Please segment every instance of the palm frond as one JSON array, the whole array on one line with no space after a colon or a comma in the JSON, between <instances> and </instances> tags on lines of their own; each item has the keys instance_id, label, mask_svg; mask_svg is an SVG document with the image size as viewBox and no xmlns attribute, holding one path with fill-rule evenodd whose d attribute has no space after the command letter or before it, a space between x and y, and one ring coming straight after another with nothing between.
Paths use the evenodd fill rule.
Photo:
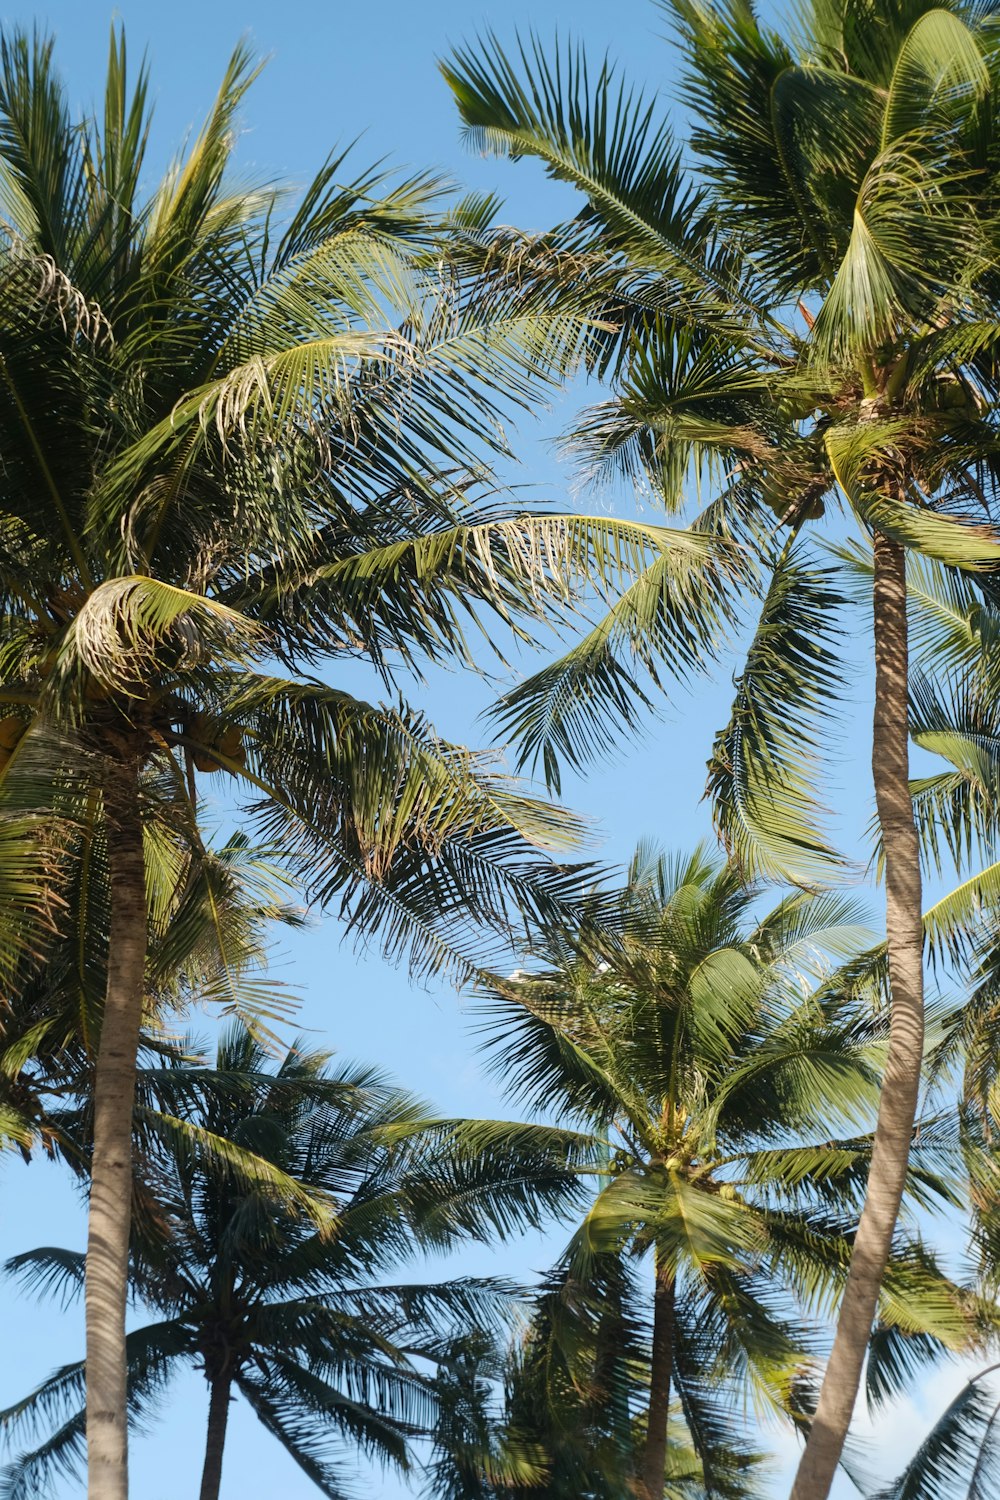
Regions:
<instances>
[{"instance_id":1,"label":"palm frond","mask_svg":"<svg viewBox=\"0 0 1000 1500\"><path fill-rule=\"evenodd\" d=\"M567 47L555 66L548 62L537 39L519 45L516 62L507 58L496 38L488 37L477 47L458 50L442 68L474 143L514 157L529 155L540 158L549 174L585 194L606 235L609 252L628 253L646 269L668 280L679 311L703 302L718 313L735 290L711 266L707 251L708 229L701 216L700 194L687 178L671 135L642 96L616 80L613 67L606 62L591 79L586 58L578 48Z\"/></svg>"},{"instance_id":2,"label":"palm frond","mask_svg":"<svg viewBox=\"0 0 1000 1500\"><path fill-rule=\"evenodd\" d=\"M777 562L741 677L730 722L717 738L709 768L708 788L719 833L749 878L759 873L808 885L833 869L838 859L821 835L811 788L824 719L830 715L838 676L835 613L841 601L828 574L792 549Z\"/></svg>"},{"instance_id":3,"label":"palm frond","mask_svg":"<svg viewBox=\"0 0 1000 1500\"><path fill-rule=\"evenodd\" d=\"M945 1500L952 1495L966 1500L985 1500L991 1486L995 1484L999 1455L996 1433L998 1410L996 1399L983 1377L973 1377L952 1402L921 1444L908 1466L896 1480L879 1494L878 1500Z\"/></svg>"},{"instance_id":4,"label":"palm frond","mask_svg":"<svg viewBox=\"0 0 1000 1500\"><path fill-rule=\"evenodd\" d=\"M490 714L504 735L512 736L519 747L520 766L541 762L548 784L558 791L561 765L584 766L617 746L621 731L635 733L643 710L651 705L642 677L656 690L667 674L683 683L710 667L732 614L726 588L730 560L719 554L710 540L693 532L662 532L648 566L612 605L607 614L564 655L507 692Z\"/></svg>"}]
</instances>

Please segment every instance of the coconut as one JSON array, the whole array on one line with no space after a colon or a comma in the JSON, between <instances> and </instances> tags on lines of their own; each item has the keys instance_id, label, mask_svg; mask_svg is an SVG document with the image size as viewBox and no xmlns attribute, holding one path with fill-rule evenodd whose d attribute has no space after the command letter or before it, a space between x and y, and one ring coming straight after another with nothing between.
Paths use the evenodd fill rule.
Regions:
<instances>
[{"instance_id":1,"label":"coconut","mask_svg":"<svg viewBox=\"0 0 1000 1500\"><path fill-rule=\"evenodd\" d=\"M0 719L0 749L7 754L7 759L25 732L26 726L24 721L18 716L11 715Z\"/></svg>"},{"instance_id":2,"label":"coconut","mask_svg":"<svg viewBox=\"0 0 1000 1500\"><path fill-rule=\"evenodd\" d=\"M228 725L218 741L218 749L226 758L242 764L245 760L242 731L238 725Z\"/></svg>"}]
</instances>

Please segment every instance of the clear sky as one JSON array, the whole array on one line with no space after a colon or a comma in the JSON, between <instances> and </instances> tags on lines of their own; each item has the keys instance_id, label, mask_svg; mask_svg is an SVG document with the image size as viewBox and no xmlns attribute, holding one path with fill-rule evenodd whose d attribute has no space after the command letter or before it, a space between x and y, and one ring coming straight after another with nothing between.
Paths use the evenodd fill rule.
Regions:
<instances>
[{"instance_id":1,"label":"clear sky","mask_svg":"<svg viewBox=\"0 0 1000 1500\"><path fill-rule=\"evenodd\" d=\"M148 48L157 103L154 162L157 169L206 110L234 43L245 34L270 62L245 106L239 161L252 174L305 182L334 145L362 137L354 155L359 166L384 155L404 167L445 169L469 186L499 191L510 222L543 228L571 207L569 193L546 182L537 167L478 160L464 151L454 110L435 64L450 46L489 26L509 40L517 27L583 37L594 54L610 49L634 80L669 91L673 61L662 15L649 0L578 0L572 7L553 0L422 0L334 0L276 4L255 0L127 0L114 11L97 0L53 0L37 8L3 2L3 23L44 24L56 32L59 56L74 102L90 103L101 88L111 16L123 17L134 58ZM332 918L286 946L278 974L304 995L302 1023L344 1055L377 1062L447 1112L497 1115L505 1108L478 1067L466 1011L451 991L418 989L374 956L361 957L345 946ZM624 747L617 765L566 786L565 799L592 815L601 858L623 861L640 837L654 837L669 847L686 847L710 832L701 793L713 732L727 717L731 663L714 686L680 700L638 747ZM197 1492L206 1409L200 1379L178 1384L161 1424L133 1445L133 1500L180 1500ZM0 1257L39 1243L83 1245L83 1210L59 1170L10 1159L0 1181ZM52 1368L82 1352L81 1312L31 1304L0 1284L4 1353L0 1366L0 1404L6 1405ZM316 1491L246 1411L235 1410L222 1483L224 1500L309 1500ZM867 672L847 644L844 677L856 699L855 723L836 748L841 761L832 797L844 810L843 843L855 846L870 815L869 779L865 764ZM579 397L575 391L520 433L521 469L511 477L566 506L572 476L551 443ZM492 698L488 684L438 673L418 699L448 736L474 744L484 736L475 716ZM545 1267L559 1241L558 1231L546 1243L537 1238L500 1251L471 1250L454 1269L522 1274ZM394 1497L407 1493L395 1477L359 1475L359 1495ZM918 1417L905 1405L885 1430L908 1449ZM955 1381L953 1372L938 1379L924 1401L938 1406ZM83 1493L67 1481L57 1500ZM776 1478L774 1496L787 1492L787 1482ZM210 1018L195 1021L207 1034Z\"/></svg>"}]
</instances>

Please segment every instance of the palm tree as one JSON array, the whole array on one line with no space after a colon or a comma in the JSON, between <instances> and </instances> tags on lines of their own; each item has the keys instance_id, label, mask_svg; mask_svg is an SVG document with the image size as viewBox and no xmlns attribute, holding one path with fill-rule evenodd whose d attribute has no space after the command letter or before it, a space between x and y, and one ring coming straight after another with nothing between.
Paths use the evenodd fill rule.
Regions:
<instances>
[{"instance_id":1,"label":"palm tree","mask_svg":"<svg viewBox=\"0 0 1000 1500\"><path fill-rule=\"evenodd\" d=\"M716 742L709 780L720 830L745 868L813 884L832 868L812 794L813 767L840 676L833 611L840 588L802 540L827 508L845 509L872 544L875 681L872 764L884 856L892 1029L869 1185L833 1347L793 1500L826 1497L849 1424L900 1202L918 1097L924 1026L919 848L908 789L906 555L918 552L957 569L994 565L1000 553L995 517L997 345L995 90L999 36L991 13L959 2L845 0L805 5L783 31L761 24L751 0L671 0L694 169L648 102L571 48L553 65L537 42L512 62L494 40L460 51L444 68L473 141L488 149L535 158L586 197L583 211L549 237L548 277L560 276L560 257L590 307L604 307L607 335L589 349L591 368L611 381L610 398L584 415L569 438L590 473L641 479L676 511L691 488L716 490L691 527L764 564L764 603L729 723ZM635 722L648 695L642 676L674 667L675 602L669 579L656 563L572 651L507 694L500 719L555 776L559 760L584 761ZM721 646L716 603L684 620L707 665ZM603 269L588 278L573 261L603 252Z\"/></svg>"},{"instance_id":2,"label":"palm tree","mask_svg":"<svg viewBox=\"0 0 1000 1500\"><path fill-rule=\"evenodd\" d=\"M426 1465L425 1493L439 1500L493 1500L527 1491L552 1493L552 1475L545 1451L536 1443L525 1441L506 1411L499 1410L498 1395L509 1375L509 1364L497 1341L476 1330L465 1333L449 1348L434 1377L436 1410L431 1457Z\"/></svg>"},{"instance_id":3,"label":"palm tree","mask_svg":"<svg viewBox=\"0 0 1000 1500\"><path fill-rule=\"evenodd\" d=\"M541 1297L539 1338L558 1409L572 1387L607 1410L637 1361L635 1330L646 1325L644 1443L631 1483L646 1500L663 1500L672 1430L671 1402L676 1391L678 1425L698 1457L701 1487L712 1496L750 1493L754 1456L733 1424L730 1402L742 1384L786 1414L801 1405L803 1364L816 1349L801 1325L829 1306L843 1284L873 1146L864 1126L876 1108L882 1023L872 1019L869 996L853 996L847 972L825 973L823 953L847 959L863 935L849 904L836 897L799 894L758 919L739 872L702 852L674 860L640 849L623 892L598 900L589 929L548 928L532 953L538 969L499 986L489 1022L493 1066L516 1098L594 1134L602 1160L593 1201ZM872 1361L871 1380L884 1378L907 1338L917 1332L952 1345L968 1336L962 1302L918 1244L900 1240L880 1298L884 1344ZM916 1201L932 1202L944 1137L930 1128L910 1169ZM651 1288L637 1271L652 1260Z\"/></svg>"},{"instance_id":4,"label":"palm tree","mask_svg":"<svg viewBox=\"0 0 1000 1500\"><path fill-rule=\"evenodd\" d=\"M466 1337L441 1365L436 1381L437 1416L432 1460L428 1466L428 1494L446 1500L633 1500L645 1430L635 1414L644 1397L642 1325L626 1314L619 1265L605 1270L598 1290L591 1281L591 1303L600 1303L598 1338L603 1351L587 1369L581 1390L581 1360L571 1371L552 1343L567 1323L557 1290L541 1294L529 1327L504 1355L492 1341ZM675 1431L667 1453L664 1500L705 1500L704 1466L694 1448ZM747 1472L758 1458L744 1442L727 1452L724 1433L713 1440L711 1466L714 1485L727 1473L733 1485L725 1494L746 1494Z\"/></svg>"},{"instance_id":5,"label":"palm tree","mask_svg":"<svg viewBox=\"0 0 1000 1500\"><path fill-rule=\"evenodd\" d=\"M127 1335L130 1407L140 1416L178 1368L196 1366L205 1376L210 1404L200 1500L218 1500L230 1401L238 1393L324 1495L344 1493L333 1445L345 1442L383 1461L407 1467L409 1441L435 1424L435 1382L426 1372L470 1325L494 1331L510 1316L512 1287L507 1283L473 1278L415 1285L385 1279L416 1254L445 1249L468 1235L490 1241L564 1208L577 1197L576 1159L590 1144L556 1128L442 1119L369 1068L346 1064L331 1069L328 1056L295 1043L272 1069L262 1048L238 1022L221 1039L214 1069L178 1059L140 1071L135 1228L132 1243L132 1284L136 1297L157 1319ZM84 1438L83 1362L64 1367L0 1418L10 1432L63 1417L42 1444L9 1467L1 1487L8 1500L37 1496L80 1455ZM7 1267L35 1288L59 1292L83 1287L85 1257L49 1246L17 1256ZM302 1208L312 1198L326 1204L335 1217L319 1228Z\"/></svg>"},{"instance_id":6,"label":"palm tree","mask_svg":"<svg viewBox=\"0 0 1000 1500\"><path fill-rule=\"evenodd\" d=\"M98 1052L87 1282L90 1492L93 1500L123 1500L127 1492L124 1335L132 1104L148 945L146 878L199 852L197 776L227 771L258 830L319 902L336 903L348 922L424 969L465 971L483 920L499 933L572 888L536 851L574 839L575 825L470 752L445 742L408 706L370 704L314 676L320 661L337 655L366 660L389 688L419 660L471 662L470 623L491 634L502 621L519 637L547 600L559 611L577 582L609 586L666 552L692 577L714 570L705 545L664 529L505 510L492 496L489 462L504 441L497 414L528 402L553 359L587 332L555 299L533 307L504 292L505 237L491 235L481 204L449 204L437 179L350 172L334 155L298 199L228 177L237 114L257 70L239 47L200 133L148 197L140 192L149 124L147 73L128 81L124 35L112 33L102 116L72 119L48 39L10 31L0 41L0 603L6 630L0 661L0 757L5 817L84 830L84 852L103 826L109 862L109 943ZM46 883L41 858L14 925L81 882L72 858Z\"/></svg>"}]
</instances>

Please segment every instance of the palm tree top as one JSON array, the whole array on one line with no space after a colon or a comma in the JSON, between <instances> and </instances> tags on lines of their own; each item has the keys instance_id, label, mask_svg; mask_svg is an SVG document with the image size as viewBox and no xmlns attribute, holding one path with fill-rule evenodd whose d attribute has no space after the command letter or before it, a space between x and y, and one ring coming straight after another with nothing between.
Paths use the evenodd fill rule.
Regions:
<instances>
[{"instance_id":1,"label":"palm tree top","mask_svg":"<svg viewBox=\"0 0 1000 1500\"><path fill-rule=\"evenodd\" d=\"M200 1368L210 1386L224 1381L241 1395L321 1491L340 1500L344 1444L406 1467L411 1439L432 1427L436 1397L425 1369L443 1360L470 1325L496 1337L513 1314L514 1285L500 1278L410 1282L397 1276L407 1262L474 1237L491 1242L567 1207L579 1193L575 1163L589 1151L589 1141L566 1129L441 1118L372 1067L341 1063L297 1040L277 1062L238 1022L222 1035L213 1067L198 1065L190 1042L141 1073L136 1117L137 1158L132 1256L132 1293L154 1319L129 1336L130 1400L138 1417L181 1364ZM74 1406L82 1389L83 1366L72 1364L3 1416L11 1440L27 1426L49 1424L57 1407L65 1418L43 1445L17 1460L5 1477L10 1500L27 1496L80 1456L83 1427ZM72 1293L82 1287L83 1255L47 1246L14 1258L6 1268L38 1292Z\"/></svg>"},{"instance_id":2,"label":"palm tree top","mask_svg":"<svg viewBox=\"0 0 1000 1500\"><path fill-rule=\"evenodd\" d=\"M845 582L839 564L808 546L825 510L956 569L993 568L999 554L994 487L996 443L995 126L991 105L1000 54L994 17L975 6L917 3L872 7L858 0L798 7L785 24L771 23L750 3L695 4L680 0L666 7L677 42L674 88L691 130L682 151L659 104L570 42L551 56L536 37L507 50L492 34L459 49L443 66L465 124L481 145L514 156L532 155L586 200L580 213L551 231L553 280L562 250L580 303L604 312L607 329L587 347L592 369L611 389L575 421L566 443L587 477L633 483L691 517L690 530L720 540L741 563L742 604L761 596L762 608L729 721L713 748L709 785L720 833L746 870L815 885L838 868L816 787L838 705ZM713 594L687 610L667 569L657 563L571 651L506 693L496 721L557 784L560 764L587 764L640 722L654 690L708 668L732 643L732 621ZM570 269L573 257L587 253L594 267Z\"/></svg>"},{"instance_id":3,"label":"palm tree top","mask_svg":"<svg viewBox=\"0 0 1000 1500\"><path fill-rule=\"evenodd\" d=\"M679 1145L692 1129L691 1113L712 1101L713 1131L746 1133L750 1121L740 1114L740 1068L765 1080L768 1057L779 1069L801 1043L805 1068L809 1032L819 1040L841 1010L844 1044L853 1025L858 1063L874 1039L862 1006L847 1006L834 981L825 987L831 957L846 960L873 941L856 903L839 896L794 895L761 914L759 892L745 884L736 868L703 846L690 855L668 856L644 844L632 860L624 888L596 896L579 930L550 925L530 950L532 967L501 987L487 1044L495 1071L535 1105L609 1126L621 1110L642 1132L654 1131L647 1144L661 1157L668 1136ZM830 1100L825 1088L812 1095L803 1075L798 1101L786 1089L775 1103L783 1111L801 1109L800 1123L819 1117ZM771 1125L761 1099L754 1128L766 1135ZM540 1039L551 1032L564 1040L548 1050ZM855 1104L870 1096L862 1085ZM792 1121L783 1113L781 1129Z\"/></svg>"}]
</instances>

